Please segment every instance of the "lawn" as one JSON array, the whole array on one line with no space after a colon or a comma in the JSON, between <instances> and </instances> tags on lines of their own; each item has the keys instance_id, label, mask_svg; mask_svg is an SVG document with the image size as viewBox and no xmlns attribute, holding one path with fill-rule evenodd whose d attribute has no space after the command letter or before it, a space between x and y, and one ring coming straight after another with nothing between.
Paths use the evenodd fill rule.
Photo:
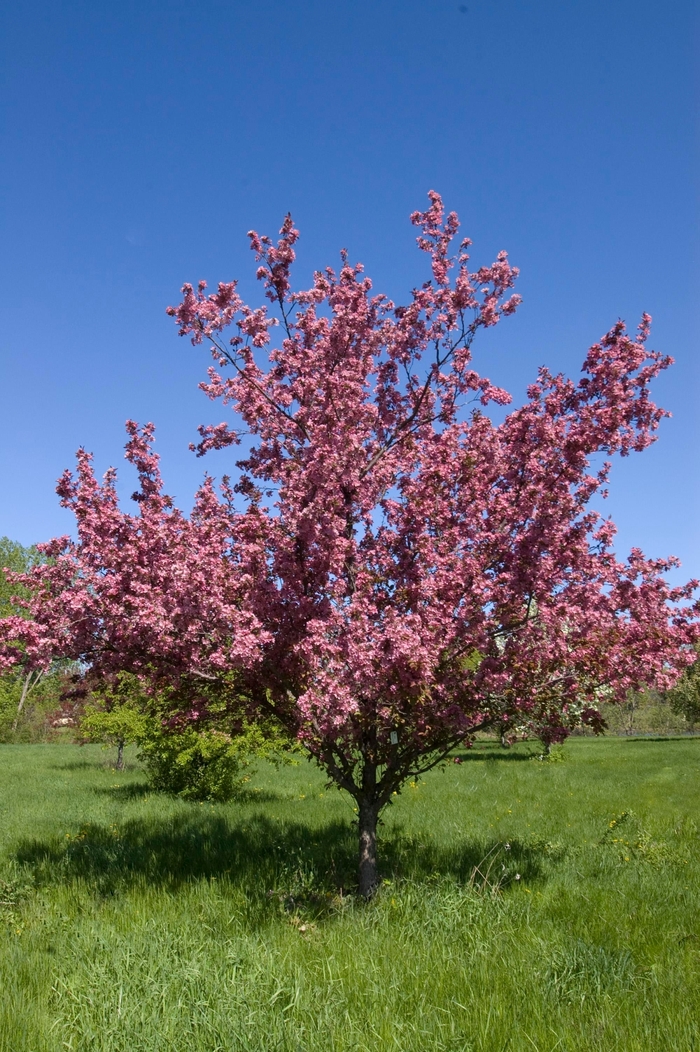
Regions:
<instances>
[{"instance_id":1,"label":"lawn","mask_svg":"<svg viewBox=\"0 0 700 1052\"><path fill-rule=\"evenodd\" d=\"M371 905L358 904L352 893L355 862L352 807L309 765L258 768L247 784L244 798L228 805L191 804L149 792L136 762L117 774L100 748L52 745L0 746L0 1051L51 1052L67 1049L100 1052L366 1052L700 1051L700 739L572 739L552 761L540 761L532 744L506 750L481 742L458 763L409 785L386 814L381 832L384 885Z\"/></svg>"}]
</instances>

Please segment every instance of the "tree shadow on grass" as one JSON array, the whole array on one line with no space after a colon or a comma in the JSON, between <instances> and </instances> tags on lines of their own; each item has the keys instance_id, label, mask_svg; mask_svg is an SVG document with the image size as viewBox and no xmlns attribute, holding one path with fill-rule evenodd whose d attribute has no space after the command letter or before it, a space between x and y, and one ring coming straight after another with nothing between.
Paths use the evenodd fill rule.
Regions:
<instances>
[{"instance_id":1,"label":"tree shadow on grass","mask_svg":"<svg viewBox=\"0 0 700 1052\"><path fill-rule=\"evenodd\" d=\"M47 769L55 771L80 771L89 769L94 770L101 770L104 766L101 761L95 760L78 760L74 761L55 763L47 765Z\"/></svg>"},{"instance_id":2,"label":"tree shadow on grass","mask_svg":"<svg viewBox=\"0 0 700 1052\"><path fill-rule=\"evenodd\" d=\"M470 748L454 753L454 758L461 762L501 762L505 761L516 762L530 760L542 754L543 748L542 743L527 742L505 748L498 743L484 742L479 742Z\"/></svg>"},{"instance_id":3,"label":"tree shadow on grass","mask_svg":"<svg viewBox=\"0 0 700 1052\"><path fill-rule=\"evenodd\" d=\"M178 800L177 796L168 794L154 788L147 782L134 782L120 785L93 787L92 792L98 795L108 796L117 801L125 802L144 798L148 796L156 796L160 795L166 798ZM281 794L271 791L254 788L250 789L244 786L236 791L232 799L233 803L238 804L265 803L278 802L284 798Z\"/></svg>"},{"instance_id":4,"label":"tree shadow on grass","mask_svg":"<svg viewBox=\"0 0 700 1052\"><path fill-rule=\"evenodd\" d=\"M236 824L225 816L200 812L159 818L138 818L110 824L86 823L76 834L21 841L16 848L15 857L19 863L33 869L37 884L45 885L83 880L105 894L146 880L149 884L174 890L193 881L224 878L252 893L273 888L288 869L291 859L313 871L323 866L323 872L350 873L354 859L354 836L350 826L337 822L316 829L296 823L281 823L258 815Z\"/></svg>"},{"instance_id":5,"label":"tree shadow on grass","mask_svg":"<svg viewBox=\"0 0 700 1052\"><path fill-rule=\"evenodd\" d=\"M625 737L621 739L627 744L642 744L664 742L664 743L677 742L684 742L695 741L700 742L700 734L689 734L685 735L650 735L630 737Z\"/></svg>"},{"instance_id":6,"label":"tree shadow on grass","mask_svg":"<svg viewBox=\"0 0 700 1052\"><path fill-rule=\"evenodd\" d=\"M320 826L272 820L261 814L235 822L223 815L201 813L163 818L141 818L110 825L90 823L74 835L21 841L15 851L15 860L31 871L38 886L84 882L99 895L111 895L145 884L174 892L186 885L203 880L216 880L221 888L227 884L244 893L259 921L280 909L306 909L319 916L334 910L337 900L356 888L357 830L351 823L336 821ZM445 879L489 892L515 882L516 872L528 883L546 878L547 849L537 844L469 839L442 847L394 829L380 840L381 874L392 881Z\"/></svg>"},{"instance_id":7,"label":"tree shadow on grass","mask_svg":"<svg viewBox=\"0 0 700 1052\"><path fill-rule=\"evenodd\" d=\"M155 792L146 782L135 782L116 785L107 787L103 786L97 786L92 788L93 794L108 796L115 800L123 802L142 799Z\"/></svg>"}]
</instances>

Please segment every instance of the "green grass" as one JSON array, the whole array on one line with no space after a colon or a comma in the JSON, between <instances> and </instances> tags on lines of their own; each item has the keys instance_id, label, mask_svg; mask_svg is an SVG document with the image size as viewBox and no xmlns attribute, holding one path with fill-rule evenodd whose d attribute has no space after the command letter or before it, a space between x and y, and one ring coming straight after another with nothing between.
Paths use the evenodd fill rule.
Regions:
<instances>
[{"instance_id":1,"label":"green grass","mask_svg":"<svg viewBox=\"0 0 700 1052\"><path fill-rule=\"evenodd\" d=\"M570 1052L579 1051L700 1052L700 740L576 740L566 744L561 762L540 762L527 744L506 751L482 742L458 764L407 787L386 814L382 832L384 887L371 905L359 904L352 894L355 860L352 807L310 765L259 769L248 784L245 799L226 805L195 805L149 793L137 765L117 775L98 746L0 746L0 1052L52 1052L67 1049L101 1052L384 1052Z\"/></svg>"}]
</instances>

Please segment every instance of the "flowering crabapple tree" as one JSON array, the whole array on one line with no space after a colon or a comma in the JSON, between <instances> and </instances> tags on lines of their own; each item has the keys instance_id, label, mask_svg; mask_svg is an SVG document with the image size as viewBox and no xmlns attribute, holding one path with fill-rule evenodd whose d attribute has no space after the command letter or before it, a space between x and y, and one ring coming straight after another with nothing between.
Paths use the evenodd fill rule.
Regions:
<instances>
[{"instance_id":1,"label":"flowering crabapple tree","mask_svg":"<svg viewBox=\"0 0 700 1052\"><path fill-rule=\"evenodd\" d=\"M359 891L369 897L378 884L377 825L379 814L405 781L435 766L479 730L529 722L551 741L562 740L575 723L599 725L599 697L620 699L643 682L669 687L692 657L689 646L698 636L693 584L672 589L662 576L675 560L649 560L636 548L623 563L613 552L614 526L589 507L593 497L605 490L610 463L592 469L591 458L642 450L651 443L664 412L650 400L649 384L672 360L646 348L650 319L646 314L635 336L619 322L588 352L578 383L541 368L524 404L496 425L485 412L488 404L506 405L511 397L475 370L471 350L478 333L517 311L516 271L502 252L492 265L470 270L468 240L457 241L458 220L432 191L428 210L411 215L432 274L402 307L373 292L369 278L342 253L340 268L315 272L311 287L296 291L291 278L298 233L288 215L277 244L253 232L249 236L268 303L253 309L243 302L233 281L212 292L185 284L180 306L167 308L182 334L209 347L215 361L201 389L233 410L232 422L200 427L199 455L241 444L235 480L205 481L188 517L163 493L151 427L128 423L127 459L139 470L138 513L129 515L118 508L112 470L98 483L86 452L79 452L77 477L65 473L57 490L77 519L78 541L61 538L45 546L51 564L33 569L34 621L4 622L5 663L19 647L39 665L61 651L107 676L126 670L155 685L170 683L178 706L198 717L200 683L234 682L250 714L277 720L356 803L359 829Z\"/></svg>"}]
</instances>

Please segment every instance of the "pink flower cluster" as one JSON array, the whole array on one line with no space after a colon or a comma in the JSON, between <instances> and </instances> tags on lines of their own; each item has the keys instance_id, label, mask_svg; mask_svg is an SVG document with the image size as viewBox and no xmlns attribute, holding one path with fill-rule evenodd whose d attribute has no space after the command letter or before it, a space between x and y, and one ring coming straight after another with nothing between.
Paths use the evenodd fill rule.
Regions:
<instances>
[{"instance_id":1,"label":"pink flower cluster","mask_svg":"<svg viewBox=\"0 0 700 1052\"><path fill-rule=\"evenodd\" d=\"M245 595L251 584L232 544L229 508L231 493L224 485L221 500L209 479L201 486L189 519L176 510L162 488L157 455L152 452L153 424L140 429L129 420L126 459L137 468L140 485L133 498L138 503L138 515L124 513L117 504L114 469L107 472L101 485L95 478L89 453L79 450L77 477L66 471L56 487L63 505L71 509L76 517L78 540L62 537L40 546L48 561L20 578L32 590L31 619L14 618L0 623L5 645L0 655L0 667L9 667L24 654L33 664L46 666L57 655L73 658L106 675L127 670L157 682L176 682L183 674L210 679L240 664L250 664L266 635L256 617L245 608Z\"/></svg>"}]
</instances>

